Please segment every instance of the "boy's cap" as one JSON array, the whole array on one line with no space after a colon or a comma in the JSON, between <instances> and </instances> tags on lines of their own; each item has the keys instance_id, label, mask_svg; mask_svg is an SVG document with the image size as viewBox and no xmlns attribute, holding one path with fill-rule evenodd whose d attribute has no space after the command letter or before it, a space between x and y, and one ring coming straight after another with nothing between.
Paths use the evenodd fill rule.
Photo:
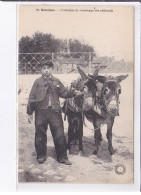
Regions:
<instances>
[{"instance_id":1,"label":"boy's cap","mask_svg":"<svg viewBox=\"0 0 141 195\"><path fill-rule=\"evenodd\" d=\"M41 67L45 66L52 67L53 69L54 65L52 62L44 61L42 62L41 63Z\"/></svg>"}]
</instances>

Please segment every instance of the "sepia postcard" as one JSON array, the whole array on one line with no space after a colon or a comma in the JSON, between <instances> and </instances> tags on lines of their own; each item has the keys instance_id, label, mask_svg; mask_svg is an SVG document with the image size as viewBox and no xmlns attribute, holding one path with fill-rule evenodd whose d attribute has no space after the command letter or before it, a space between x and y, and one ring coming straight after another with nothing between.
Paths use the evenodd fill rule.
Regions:
<instances>
[{"instance_id":1,"label":"sepia postcard","mask_svg":"<svg viewBox=\"0 0 141 195\"><path fill-rule=\"evenodd\" d=\"M82 184L134 184L134 72L134 6L120 6L66 5L19 5L17 8L17 33L18 55L18 126L17 134L18 141L18 182L32 182Z\"/></svg>"}]
</instances>

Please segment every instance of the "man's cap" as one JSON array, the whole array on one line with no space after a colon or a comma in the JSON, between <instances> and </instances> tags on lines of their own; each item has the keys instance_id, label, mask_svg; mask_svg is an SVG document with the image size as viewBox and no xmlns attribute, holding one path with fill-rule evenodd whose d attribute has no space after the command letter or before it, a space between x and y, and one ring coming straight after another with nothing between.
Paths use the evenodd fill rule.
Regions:
<instances>
[{"instance_id":1,"label":"man's cap","mask_svg":"<svg viewBox=\"0 0 141 195\"><path fill-rule=\"evenodd\" d=\"M53 69L54 65L52 62L46 61L42 61L40 65L41 65L41 67L45 66L52 67Z\"/></svg>"}]
</instances>

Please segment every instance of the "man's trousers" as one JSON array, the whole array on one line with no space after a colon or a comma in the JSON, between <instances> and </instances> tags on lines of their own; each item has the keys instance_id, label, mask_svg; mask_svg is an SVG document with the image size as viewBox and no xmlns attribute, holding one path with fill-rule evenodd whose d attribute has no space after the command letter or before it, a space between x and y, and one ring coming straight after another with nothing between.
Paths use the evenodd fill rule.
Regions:
<instances>
[{"instance_id":1,"label":"man's trousers","mask_svg":"<svg viewBox=\"0 0 141 195\"><path fill-rule=\"evenodd\" d=\"M53 138L56 152L57 156L57 160L60 161L67 159L67 152L66 154L67 149L66 142L64 134L64 129L62 117L61 112L57 112L53 111L51 107L46 108L48 109L36 109L35 114L35 147L37 154L37 158L43 157L46 156L47 152L47 145L46 147L47 141L47 128L49 124L51 132Z\"/></svg>"}]
</instances>

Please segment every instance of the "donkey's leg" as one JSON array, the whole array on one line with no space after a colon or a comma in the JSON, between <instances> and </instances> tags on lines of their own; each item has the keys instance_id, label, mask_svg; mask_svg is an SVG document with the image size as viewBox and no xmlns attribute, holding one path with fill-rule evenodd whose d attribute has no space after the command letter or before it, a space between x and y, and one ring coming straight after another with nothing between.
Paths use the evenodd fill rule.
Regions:
<instances>
[{"instance_id":1,"label":"donkey's leg","mask_svg":"<svg viewBox=\"0 0 141 195\"><path fill-rule=\"evenodd\" d=\"M101 135L100 128L97 127L99 127L96 122L96 120L93 125L94 125L94 129L96 129L94 132L94 137L95 141L94 150L93 154L96 155L98 151L99 145L102 138L101 139Z\"/></svg>"},{"instance_id":2,"label":"donkey's leg","mask_svg":"<svg viewBox=\"0 0 141 195\"><path fill-rule=\"evenodd\" d=\"M83 122L82 117L79 117L79 125L78 129L79 141L79 153L77 154L82 155L83 153L83 146L82 142L83 134Z\"/></svg>"},{"instance_id":3,"label":"donkey's leg","mask_svg":"<svg viewBox=\"0 0 141 195\"><path fill-rule=\"evenodd\" d=\"M68 146L67 144L69 152L71 152L71 148L72 142L74 138L74 126L72 122L73 120L73 116L68 116Z\"/></svg>"},{"instance_id":4,"label":"donkey's leg","mask_svg":"<svg viewBox=\"0 0 141 195\"><path fill-rule=\"evenodd\" d=\"M73 123L74 131L74 135L73 140L75 145L78 145L79 137L79 119L77 118L76 117Z\"/></svg>"},{"instance_id":5,"label":"donkey's leg","mask_svg":"<svg viewBox=\"0 0 141 195\"><path fill-rule=\"evenodd\" d=\"M99 141L103 141L101 131L101 130L100 128L99 135L99 139L98 137Z\"/></svg>"},{"instance_id":6,"label":"donkey's leg","mask_svg":"<svg viewBox=\"0 0 141 195\"><path fill-rule=\"evenodd\" d=\"M111 155L115 154L114 153L114 150L112 144L112 129L114 121L114 118L110 118L107 124L107 133L108 145L108 149Z\"/></svg>"}]
</instances>

